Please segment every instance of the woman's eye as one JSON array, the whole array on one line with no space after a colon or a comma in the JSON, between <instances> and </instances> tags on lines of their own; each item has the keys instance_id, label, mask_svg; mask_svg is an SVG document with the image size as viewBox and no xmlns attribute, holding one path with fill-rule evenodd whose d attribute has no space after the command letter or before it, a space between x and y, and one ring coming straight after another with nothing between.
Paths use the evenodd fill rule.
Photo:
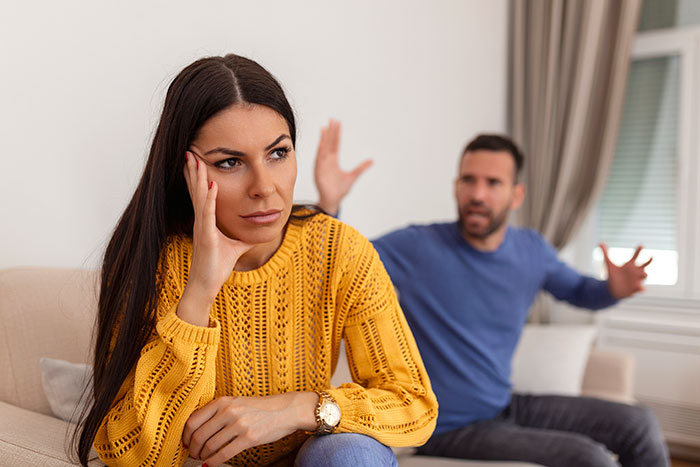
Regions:
<instances>
[{"instance_id":1,"label":"woman's eye","mask_svg":"<svg viewBox=\"0 0 700 467\"><path fill-rule=\"evenodd\" d=\"M282 148L277 148L273 150L271 154L273 158L279 160L285 159L289 156L290 149L286 147L280 147Z\"/></svg>"},{"instance_id":2,"label":"woman's eye","mask_svg":"<svg viewBox=\"0 0 700 467\"><path fill-rule=\"evenodd\" d=\"M241 161L237 158L231 158L221 161L220 161L215 164L218 168L227 169L233 168L240 165Z\"/></svg>"}]
</instances>

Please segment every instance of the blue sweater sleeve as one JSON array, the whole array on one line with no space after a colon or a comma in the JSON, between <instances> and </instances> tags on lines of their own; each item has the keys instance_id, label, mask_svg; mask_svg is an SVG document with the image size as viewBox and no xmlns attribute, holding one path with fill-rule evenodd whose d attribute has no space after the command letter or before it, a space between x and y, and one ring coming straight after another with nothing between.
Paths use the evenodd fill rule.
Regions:
<instances>
[{"instance_id":1,"label":"blue sweater sleeve","mask_svg":"<svg viewBox=\"0 0 700 467\"><path fill-rule=\"evenodd\" d=\"M610 293L607 282L590 277L582 275L558 259L555 249L541 237L537 235L541 242L546 268L546 273L543 288L559 300L563 300L575 306L594 310L598 310L613 305L618 302Z\"/></svg>"},{"instance_id":2,"label":"blue sweater sleeve","mask_svg":"<svg viewBox=\"0 0 700 467\"><path fill-rule=\"evenodd\" d=\"M398 230L392 232L372 241L374 247L378 253L383 264L396 288L400 290L410 273L415 267L414 263L416 252L416 239L411 227Z\"/></svg>"}]
</instances>

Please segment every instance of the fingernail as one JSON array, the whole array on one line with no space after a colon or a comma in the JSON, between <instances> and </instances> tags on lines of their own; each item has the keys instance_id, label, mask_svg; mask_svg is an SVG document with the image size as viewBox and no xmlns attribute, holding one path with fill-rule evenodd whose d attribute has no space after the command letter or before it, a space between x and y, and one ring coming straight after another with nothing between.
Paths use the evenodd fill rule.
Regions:
<instances>
[{"instance_id":1,"label":"fingernail","mask_svg":"<svg viewBox=\"0 0 700 467\"><path fill-rule=\"evenodd\" d=\"M213 186L213 181L211 181L209 185L209 189L211 189Z\"/></svg>"},{"instance_id":2,"label":"fingernail","mask_svg":"<svg viewBox=\"0 0 700 467\"><path fill-rule=\"evenodd\" d=\"M189 152L187 152L185 153L186 159L187 162L189 159Z\"/></svg>"},{"instance_id":3,"label":"fingernail","mask_svg":"<svg viewBox=\"0 0 700 467\"><path fill-rule=\"evenodd\" d=\"M196 161L196 167L199 168L199 162L197 158Z\"/></svg>"},{"instance_id":4,"label":"fingernail","mask_svg":"<svg viewBox=\"0 0 700 467\"><path fill-rule=\"evenodd\" d=\"M184 448L187 449L188 449L188 445L187 445L183 443Z\"/></svg>"},{"instance_id":5,"label":"fingernail","mask_svg":"<svg viewBox=\"0 0 700 467\"><path fill-rule=\"evenodd\" d=\"M209 467L207 463L205 463L201 465L203 466L201 467Z\"/></svg>"}]
</instances>

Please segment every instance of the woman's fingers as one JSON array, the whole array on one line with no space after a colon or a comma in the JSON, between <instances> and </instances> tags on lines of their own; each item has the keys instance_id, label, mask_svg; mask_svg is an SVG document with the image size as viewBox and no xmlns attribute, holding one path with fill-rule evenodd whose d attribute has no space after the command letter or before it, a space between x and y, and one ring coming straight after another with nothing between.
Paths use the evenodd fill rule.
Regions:
<instances>
[{"instance_id":1,"label":"woman's fingers","mask_svg":"<svg viewBox=\"0 0 700 467\"><path fill-rule=\"evenodd\" d=\"M302 406L310 417L311 408L317 404L318 396L309 392L311 398L301 397L298 392L262 397L221 397L211 402L201 409L193 413L188 420L183 435L184 444L191 443L189 447L191 457L201 459L211 467L222 464L247 448L276 441L299 429L309 429L309 421L298 422L298 415ZM311 424L316 425L312 418Z\"/></svg>"},{"instance_id":2,"label":"woman's fingers","mask_svg":"<svg viewBox=\"0 0 700 467\"><path fill-rule=\"evenodd\" d=\"M192 172L193 174L192 168L194 164L194 155L188 151L185 154L186 162L183 168L183 172L189 194L192 201L194 203L192 183Z\"/></svg>"},{"instance_id":3,"label":"woman's fingers","mask_svg":"<svg viewBox=\"0 0 700 467\"><path fill-rule=\"evenodd\" d=\"M182 437L183 444L192 452L192 448L196 448L193 444L193 434L212 418L216 415L218 409L217 398L204 407L192 413L186 422Z\"/></svg>"},{"instance_id":4,"label":"woman's fingers","mask_svg":"<svg viewBox=\"0 0 700 467\"><path fill-rule=\"evenodd\" d=\"M196 194L200 209L204 207L208 194L208 189L209 183L207 170L206 165L202 162L200 162L199 157L195 155L196 185Z\"/></svg>"},{"instance_id":5,"label":"woman's fingers","mask_svg":"<svg viewBox=\"0 0 700 467\"><path fill-rule=\"evenodd\" d=\"M190 456L194 459L203 459L211 456L233 440L238 434L239 428L236 422L237 416L242 410L226 404L227 398L219 398L209 403L206 407L192 414L183 433L183 443L189 447Z\"/></svg>"},{"instance_id":6,"label":"woman's fingers","mask_svg":"<svg viewBox=\"0 0 700 467\"><path fill-rule=\"evenodd\" d=\"M210 181L207 188L207 192L202 211L202 220L205 226L211 228L216 228L216 198L218 191L218 186L214 181Z\"/></svg>"},{"instance_id":7,"label":"woman's fingers","mask_svg":"<svg viewBox=\"0 0 700 467\"><path fill-rule=\"evenodd\" d=\"M207 229L216 225L216 196L218 191L218 187L213 181L209 181L208 177L207 168L203 161L200 161L197 155L189 151L186 152L185 178L193 205L195 217L195 224L199 224L203 226Z\"/></svg>"},{"instance_id":8,"label":"woman's fingers","mask_svg":"<svg viewBox=\"0 0 700 467\"><path fill-rule=\"evenodd\" d=\"M185 178L195 213L195 217L200 213L208 194L208 175L205 163L199 161L199 156L187 150L186 155L186 162L184 172Z\"/></svg>"},{"instance_id":9,"label":"woman's fingers","mask_svg":"<svg viewBox=\"0 0 700 467\"><path fill-rule=\"evenodd\" d=\"M209 183L207 169L204 162L200 162L199 157L193 153L187 150L186 155L186 163L184 169L184 176L196 215L204 205L208 195L209 187Z\"/></svg>"},{"instance_id":10,"label":"woman's fingers","mask_svg":"<svg viewBox=\"0 0 700 467\"><path fill-rule=\"evenodd\" d=\"M214 467L222 464L235 456L244 450L256 445L251 443L250 439L244 436L238 436L231 441L216 452L209 458L203 456L204 463L209 467Z\"/></svg>"},{"instance_id":11,"label":"woman's fingers","mask_svg":"<svg viewBox=\"0 0 700 467\"><path fill-rule=\"evenodd\" d=\"M236 436L231 434L226 440L222 439L228 435L233 429L222 416L215 416L206 422L192 434L191 443L189 447L190 455L193 459L202 459L210 456Z\"/></svg>"},{"instance_id":12,"label":"woman's fingers","mask_svg":"<svg viewBox=\"0 0 700 467\"><path fill-rule=\"evenodd\" d=\"M209 437L209 439L204 443L199 452L198 458L203 460L212 457L225 446L233 441L238 435L238 427L234 424L229 425L225 425ZM219 464L224 462L229 459L227 458L222 461L218 462ZM217 464L207 464L210 465L219 465Z\"/></svg>"}]
</instances>

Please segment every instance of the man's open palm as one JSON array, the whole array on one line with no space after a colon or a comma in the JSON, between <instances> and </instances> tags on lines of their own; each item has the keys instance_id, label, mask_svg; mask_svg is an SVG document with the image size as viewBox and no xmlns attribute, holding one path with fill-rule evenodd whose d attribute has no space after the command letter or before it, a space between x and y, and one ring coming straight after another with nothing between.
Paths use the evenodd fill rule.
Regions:
<instances>
[{"instance_id":1,"label":"man's open palm","mask_svg":"<svg viewBox=\"0 0 700 467\"><path fill-rule=\"evenodd\" d=\"M652 261L653 257L641 265L636 265L636 261L642 249L642 246L638 246L630 260L621 266L614 264L609 257L606 244L599 244L603 253L608 273L608 286L611 293L615 298L620 299L628 297L638 292L645 290L643 283L647 276L645 269Z\"/></svg>"},{"instance_id":2,"label":"man's open palm","mask_svg":"<svg viewBox=\"0 0 700 467\"><path fill-rule=\"evenodd\" d=\"M351 171L344 171L340 168L339 159L340 138L341 128L340 122L332 120L322 130L315 163L315 181L319 194L319 206L331 215L336 214L343 199L347 194L359 176L372 164L372 160L366 160Z\"/></svg>"}]
</instances>

